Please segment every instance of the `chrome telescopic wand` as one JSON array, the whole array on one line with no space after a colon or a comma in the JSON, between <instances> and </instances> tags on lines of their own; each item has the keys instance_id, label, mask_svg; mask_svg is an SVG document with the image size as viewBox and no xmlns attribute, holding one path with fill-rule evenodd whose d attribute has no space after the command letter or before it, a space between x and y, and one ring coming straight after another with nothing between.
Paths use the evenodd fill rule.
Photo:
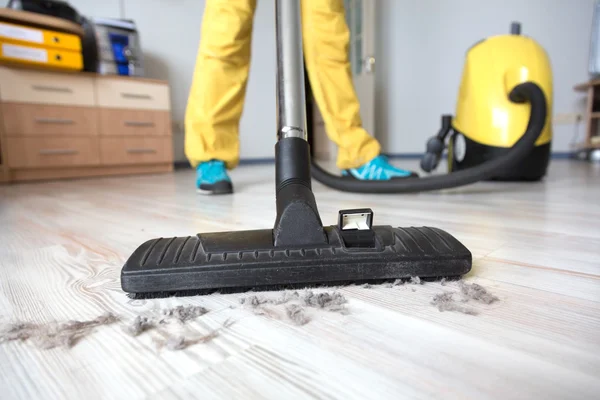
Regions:
<instances>
[{"instance_id":1,"label":"chrome telescopic wand","mask_svg":"<svg viewBox=\"0 0 600 400\"><path fill-rule=\"evenodd\" d=\"M277 58L277 120L278 140L289 137L296 137L307 140L306 123L304 68L303 56L300 0L276 0L276 36Z\"/></svg>"}]
</instances>

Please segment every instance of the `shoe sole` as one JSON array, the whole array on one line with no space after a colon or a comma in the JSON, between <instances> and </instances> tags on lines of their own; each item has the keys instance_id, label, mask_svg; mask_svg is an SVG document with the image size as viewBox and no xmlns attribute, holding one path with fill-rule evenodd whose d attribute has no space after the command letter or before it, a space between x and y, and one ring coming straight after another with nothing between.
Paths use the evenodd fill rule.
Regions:
<instances>
[{"instance_id":1,"label":"shoe sole","mask_svg":"<svg viewBox=\"0 0 600 400\"><path fill-rule=\"evenodd\" d=\"M233 187L231 183L226 181L222 181L214 184L204 188L200 184L200 187L197 187L197 192L204 195L220 195L229 194L233 193Z\"/></svg>"},{"instance_id":2,"label":"shoe sole","mask_svg":"<svg viewBox=\"0 0 600 400\"><path fill-rule=\"evenodd\" d=\"M196 189L197 193L204 195L220 195L231 194L234 192L231 190L206 190L198 188Z\"/></svg>"}]
</instances>

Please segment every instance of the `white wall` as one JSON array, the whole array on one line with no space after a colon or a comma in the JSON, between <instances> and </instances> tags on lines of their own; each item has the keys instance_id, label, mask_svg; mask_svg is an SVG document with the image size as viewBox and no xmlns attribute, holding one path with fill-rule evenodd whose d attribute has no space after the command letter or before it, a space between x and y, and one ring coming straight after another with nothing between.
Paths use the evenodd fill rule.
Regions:
<instances>
[{"instance_id":1,"label":"white wall","mask_svg":"<svg viewBox=\"0 0 600 400\"><path fill-rule=\"evenodd\" d=\"M145 57L146 75L151 78L166 79L170 82L174 122L180 126L175 126L175 155L177 160L185 160L183 149L183 122L188 93L191 82L200 36L200 30L205 0L123 0L123 16L121 12L119 0L69 0L71 4L82 14L103 17L123 17L133 19L137 24ZM240 127L241 157L245 159L268 158L274 157L274 146L276 138L275 104L275 50L274 27L274 1L259 0L255 18L252 53L252 62L249 80L247 97Z\"/></svg>"},{"instance_id":2,"label":"white wall","mask_svg":"<svg viewBox=\"0 0 600 400\"><path fill-rule=\"evenodd\" d=\"M378 13L377 114L377 135L389 153L423 153L425 140L437 132L441 113L453 113L466 50L475 42L485 37L509 32L511 21L521 21L523 33L535 38L548 52L552 63L554 79L554 113L584 112L583 97L572 90L573 86L588 79L587 66L594 0L506 0L502 1L466 0L377 0L379 4ZM555 125L553 151L557 152L568 151L575 127L571 125Z\"/></svg>"}]
</instances>

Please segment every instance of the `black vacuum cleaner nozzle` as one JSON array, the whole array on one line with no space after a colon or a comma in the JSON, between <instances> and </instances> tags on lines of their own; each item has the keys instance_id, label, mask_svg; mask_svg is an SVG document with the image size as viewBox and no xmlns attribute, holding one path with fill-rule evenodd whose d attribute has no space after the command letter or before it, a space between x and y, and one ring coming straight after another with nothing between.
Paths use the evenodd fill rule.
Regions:
<instances>
[{"instance_id":1,"label":"black vacuum cleaner nozzle","mask_svg":"<svg viewBox=\"0 0 600 400\"><path fill-rule=\"evenodd\" d=\"M278 247L273 245L273 229L200 234L188 237L158 238L146 242L135 251L124 266L121 278L123 290L143 297L158 292L203 291L235 289L235 291L262 288L274 288L380 280L391 280L418 276L422 278L451 277L467 273L471 267L471 254L467 248L445 231L435 228L393 228L389 226L377 226L361 229L355 227L345 228L338 225L324 228L326 240L320 244Z\"/></svg>"}]
</instances>

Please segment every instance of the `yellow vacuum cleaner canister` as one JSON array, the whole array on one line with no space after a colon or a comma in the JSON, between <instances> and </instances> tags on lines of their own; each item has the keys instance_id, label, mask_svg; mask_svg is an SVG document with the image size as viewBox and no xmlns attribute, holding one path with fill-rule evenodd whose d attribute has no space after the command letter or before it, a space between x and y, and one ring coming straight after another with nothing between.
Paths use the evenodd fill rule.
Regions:
<instances>
[{"instance_id":1,"label":"yellow vacuum cleaner canister","mask_svg":"<svg viewBox=\"0 0 600 400\"><path fill-rule=\"evenodd\" d=\"M455 171L475 166L507 153L525 132L529 120L530 108L529 103L514 103L509 98L509 94L516 85L528 81L536 82L542 89L547 99L548 114L545 127L534 148L526 159L509 170L499 171L494 180L538 180L545 176L550 157L552 133L551 120L552 116L553 86L550 60L545 50L534 39L520 34L520 26L514 27L511 34L495 36L482 40L468 50L463 71L456 111L452 124L453 132L449 142L449 171Z\"/></svg>"}]
</instances>

